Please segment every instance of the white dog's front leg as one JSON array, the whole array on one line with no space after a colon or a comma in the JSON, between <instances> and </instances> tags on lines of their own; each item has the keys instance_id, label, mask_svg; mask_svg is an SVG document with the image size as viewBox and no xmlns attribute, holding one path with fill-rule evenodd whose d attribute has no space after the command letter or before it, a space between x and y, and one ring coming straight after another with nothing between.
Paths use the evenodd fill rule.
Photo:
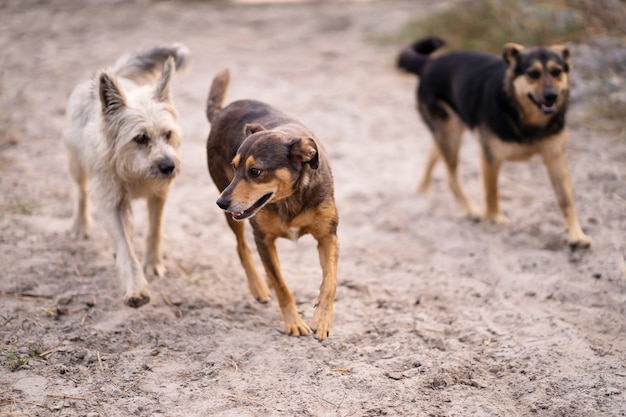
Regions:
<instances>
[{"instance_id":1,"label":"white dog's front leg","mask_svg":"<svg viewBox=\"0 0 626 417\"><path fill-rule=\"evenodd\" d=\"M132 226L130 222L130 203L126 201L121 201L115 209L109 211L106 220L108 230L115 248L116 258L116 264L122 285L125 292L124 301L128 306L136 308L140 307L150 301L150 294L148 288L148 284L146 280L141 266L134 252L132 242Z\"/></svg>"},{"instance_id":2,"label":"white dog's front leg","mask_svg":"<svg viewBox=\"0 0 626 417\"><path fill-rule=\"evenodd\" d=\"M162 256L161 242L162 238L162 218L166 197L153 196L148 198L147 203L149 218L149 227L146 245L146 252L144 264L144 269L147 274L153 274L157 276L163 276L166 271Z\"/></svg>"}]
</instances>

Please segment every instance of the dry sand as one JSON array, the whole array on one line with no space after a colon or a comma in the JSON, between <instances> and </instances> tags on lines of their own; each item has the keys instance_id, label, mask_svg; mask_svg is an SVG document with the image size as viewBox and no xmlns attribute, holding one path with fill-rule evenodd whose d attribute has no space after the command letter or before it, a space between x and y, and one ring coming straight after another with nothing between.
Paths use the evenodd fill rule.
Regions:
<instances>
[{"instance_id":1,"label":"dry sand","mask_svg":"<svg viewBox=\"0 0 626 417\"><path fill-rule=\"evenodd\" d=\"M414 1L257 5L205 2L11 1L0 4L0 416L585 416L626 416L626 278L624 268L626 217L626 140L579 124L571 129L568 153L576 204L583 228L594 240L592 250L571 253L565 244L564 224L541 161L505 165L500 182L503 208L512 223L503 227L464 220L447 187L443 167L437 167L432 194L420 196L416 189L431 140L414 109L415 78L396 71L393 61L400 45L381 41L415 15L432 12L432 2ZM225 66L231 69L231 87L226 101L250 97L271 103L306 123L325 142L335 174L341 249L334 325L328 341L285 336L275 299L263 306L251 298L232 235L215 201L218 194L207 173L204 145L210 127L204 116L205 99L213 74ZM61 138L66 101L73 86L129 50L178 41L189 45L194 63L173 89L185 136L181 151L184 167L166 208L164 247L168 276L150 279L153 302L138 310L123 306L109 238L97 220L91 241L74 241L67 232L71 223L74 191ZM284 273L306 320L310 321L321 275L313 239L304 236L299 242L280 241L279 248ZM464 144L461 169L468 191L479 203L482 198L476 140L470 136ZM141 254L145 234L145 208L140 202L135 207L136 240ZM578 99L572 114L584 114L584 100Z\"/></svg>"}]
</instances>

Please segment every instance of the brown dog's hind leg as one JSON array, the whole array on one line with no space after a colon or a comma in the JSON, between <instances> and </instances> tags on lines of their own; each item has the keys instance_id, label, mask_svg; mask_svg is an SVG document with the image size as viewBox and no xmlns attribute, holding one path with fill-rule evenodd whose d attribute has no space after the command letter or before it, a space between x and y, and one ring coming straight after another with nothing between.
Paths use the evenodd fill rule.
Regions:
<instances>
[{"instance_id":1,"label":"brown dog's hind leg","mask_svg":"<svg viewBox=\"0 0 626 417\"><path fill-rule=\"evenodd\" d=\"M237 243L237 252L243 267L246 273L250 292L256 300L262 303L267 303L270 298L269 289L264 279L259 274L256 268L249 248L246 243L244 234L245 226L244 222L235 221L230 213L225 213L226 218L229 225L236 237Z\"/></svg>"}]
</instances>

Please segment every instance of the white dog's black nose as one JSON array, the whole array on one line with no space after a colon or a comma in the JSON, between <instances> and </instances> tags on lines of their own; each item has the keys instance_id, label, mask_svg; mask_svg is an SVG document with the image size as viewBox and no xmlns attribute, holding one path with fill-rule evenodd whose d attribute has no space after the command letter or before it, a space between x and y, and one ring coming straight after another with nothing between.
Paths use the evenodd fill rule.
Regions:
<instances>
[{"instance_id":1,"label":"white dog's black nose","mask_svg":"<svg viewBox=\"0 0 626 417\"><path fill-rule=\"evenodd\" d=\"M165 175L169 175L175 170L176 166L174 162L170 160L166 160L159 162L157 168L158 166L159 172L160 172Z\"/></svg>"}]
</instances>

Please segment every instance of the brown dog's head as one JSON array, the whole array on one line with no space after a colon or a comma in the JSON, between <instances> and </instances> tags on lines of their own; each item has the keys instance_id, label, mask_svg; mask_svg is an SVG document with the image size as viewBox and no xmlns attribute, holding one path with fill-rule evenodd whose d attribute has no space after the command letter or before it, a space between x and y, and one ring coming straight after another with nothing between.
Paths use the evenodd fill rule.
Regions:
<instances>
[{"instance_id":1,"label":"brown dog's head","mask_svg":"<svg viewBox=\"0 0 626 417\"><path fill-rule=\"evenodd\" d=\"M241 145L232 161L234 176L231 182L218 198L217 203L219 207L232 214L234 220L243 220L252 216L265 205L284 199L293 193L296 185L306 183L310 169L316 170L319 165L318 147L314 139L304 134L293 134L298 130L266 129L259 124L246 124L244 131L246 138Z\"/></svg>"},{"instance_id":2,"label":"brown dog's head","mask_svg":"<svg viewBox=\"0 0 626 417\"><path fill-rule=\"evenodd\" d=\"M505 86L510 95L516 100L526 118L538 120L545 119L545 117L565 110L569 97L570 50L563 46L525 48L519 44L507 43L503 49L503 59L508 65L505 80Z\"/></svg>"}]
</instances>

